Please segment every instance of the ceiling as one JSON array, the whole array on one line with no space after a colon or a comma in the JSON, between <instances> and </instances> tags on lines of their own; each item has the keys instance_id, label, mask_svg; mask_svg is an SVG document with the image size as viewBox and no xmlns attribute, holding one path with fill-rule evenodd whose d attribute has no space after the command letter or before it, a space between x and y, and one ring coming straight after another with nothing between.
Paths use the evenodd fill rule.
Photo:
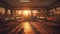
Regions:
<instances>
[{"instance_id":1,"label":"ceiling","mask_svg":"<svg viewBox=\"0 0 60 34\"><path fill-rule=\"evenodd\" d=\"M21 2L18 0L1 0L3 1L11 6L15 7L18 6L18 7L21 6L48 6L52 4L58 0L30 0L30 2Z\"/></svg>"}]
</instances>

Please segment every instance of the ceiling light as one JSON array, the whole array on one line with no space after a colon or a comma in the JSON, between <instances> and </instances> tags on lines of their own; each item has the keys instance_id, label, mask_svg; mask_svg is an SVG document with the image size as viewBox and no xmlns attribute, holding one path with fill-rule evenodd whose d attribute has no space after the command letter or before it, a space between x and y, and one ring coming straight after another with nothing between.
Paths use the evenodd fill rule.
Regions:
<instances>
[{"instance_id":1,"label":"ceiling light","mask_svg":"<svg viewBox=\"0 0 60 34\"><path fill-rule=\"evenodd\" d=\"M30 0L20 0L20 2L30 2Z\"/></svg>"}]
</instances>

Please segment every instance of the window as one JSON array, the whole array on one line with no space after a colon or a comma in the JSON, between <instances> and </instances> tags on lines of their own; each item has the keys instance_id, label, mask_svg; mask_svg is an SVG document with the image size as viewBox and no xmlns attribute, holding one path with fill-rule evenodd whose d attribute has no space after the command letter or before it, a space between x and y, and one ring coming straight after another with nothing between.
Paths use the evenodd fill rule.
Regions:
<instances>
[{"instance_id":1,"label":"window","mask_svg":"<svg viewBox=\"0 0 60 34\"><path fill-rule=\"evenodd\" d=\"M31 10L23 10L23 15L26 16L31 16Z\"/></svg>"},{"instance_id":2,"label":"window","mask_svg":"<svg viewBox=\"0 0 60 34\"><path fill-rule=\"evenodd\" d=\"M38 10L32 10L33 16L37 16Z\"/></svg>"},{"instance_id":3,"label":"window","mask_svg":"<svg viewBox=\"0 0 60 34\"><path fill-rule=\"evenodd\" d=\"M22 15L22 10L16 10L16 14L18 15Z\"/></svg>"},{"instance_id":4,"label":"window","mask_svg":"<svg viewBox=\"0 0 60 34\"><path fill-rule=\"evenodd\" d=\"M57 14L60 14L60 7L57 7L56 10L57 10Z\"/></svg>"},{"instance_id":5,"label":"window","mask_svg":"<svg viewBox=\"0 0 60 34\"><path fill-rule=\"evenodd\" d=\"M11 12L8 8L8 16L9 14L10 16Z\"/></svg>"},{"instance_id":6,"label":"window","mask_svg":"<svg viewBox=\"0 0 60 34\"><path fill-rule=\"evenodd\" d=\"M31 15L31 10L16 10L16 15L22 17L30 17Z\"/></svg>"},{"instance_id":7,"label":"window","mask_svg":"<svg viewBox=\"0 0 60 34\"><path fill-rule=\"evenodd\" d=\"M0 7L0 15L4 15L5 13L5 8Z\"/></svg>"}]
</instances>

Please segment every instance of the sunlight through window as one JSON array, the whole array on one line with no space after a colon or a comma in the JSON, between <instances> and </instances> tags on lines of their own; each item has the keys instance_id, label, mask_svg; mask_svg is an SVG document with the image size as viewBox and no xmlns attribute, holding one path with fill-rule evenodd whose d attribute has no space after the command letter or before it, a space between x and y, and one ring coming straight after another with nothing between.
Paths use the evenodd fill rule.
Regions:
<instances>
[{"instance_id":1,"label":"sunlight through window","mask_svg":"<svg viewBox=\"0 0 60 34\"><path fill-rule=\"evenodd\" d=\"M23 14L26 18L27 17L31 16L31 11L29 10L23 10Z\"/></svg>"}]
</instances>

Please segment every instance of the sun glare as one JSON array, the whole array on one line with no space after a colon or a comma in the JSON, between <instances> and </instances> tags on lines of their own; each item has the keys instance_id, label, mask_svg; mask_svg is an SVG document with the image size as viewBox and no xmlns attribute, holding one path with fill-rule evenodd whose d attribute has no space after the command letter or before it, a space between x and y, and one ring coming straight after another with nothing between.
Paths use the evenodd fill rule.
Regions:
<instances>
[{"instance_id":1,"label":"sun glare","mask_svg":"<svg viewBox=\"0 0 60 34\"><path fill-rule=\"evenodd\" d=\"M29 10L23 10L23 14L26 18L27 15L27 17L31 15L31 11Z\"/></svg>"}]
</instances>

